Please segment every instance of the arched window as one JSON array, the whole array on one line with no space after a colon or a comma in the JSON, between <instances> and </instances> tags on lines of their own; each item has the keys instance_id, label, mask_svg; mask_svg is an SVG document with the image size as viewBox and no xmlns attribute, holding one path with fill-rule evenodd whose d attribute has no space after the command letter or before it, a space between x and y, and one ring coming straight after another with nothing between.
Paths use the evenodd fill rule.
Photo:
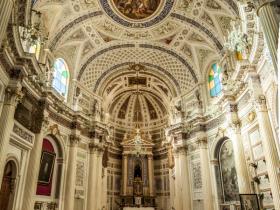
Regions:
<instances>
[{"instance_id":1,"label":"arched window","mask_svg":"<svg viewBox=\"0 0 280 210\"><path fill-rule=\"evenodd\" d=\"M68 89L69 79L69 71L66 62L61 58L59 58L55 60L54 65L54 76L52 85L57 92L63 96L65 96L66 97Z\"/></svg>"},{"instance_id":2,"label":"arched window","mask_svg":"<svg viewBox=\"0 0 280 210\"><path fill-rule=\"evenodd\" d=\"M211 69L208 76L208 84L210 92L210 96L213 97L215 97L219 95L222 89L221 78L221 67L216 63L214 63L211 67Z\"/></svg>"}]
</instances>

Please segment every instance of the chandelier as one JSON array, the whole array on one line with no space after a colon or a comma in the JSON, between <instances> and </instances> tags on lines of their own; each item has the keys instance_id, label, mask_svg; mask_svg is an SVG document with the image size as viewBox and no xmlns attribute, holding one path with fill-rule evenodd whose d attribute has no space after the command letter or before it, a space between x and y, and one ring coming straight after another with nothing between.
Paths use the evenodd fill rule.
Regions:
<instances>
[{"instance_id":1,"label":"chandelier","mask_svg":"<svg viewBox=\"0 0 280 210\"><path fill-rule=\"evenodd\" d=\"M226 41L224 45L224 48L229 51L234 52L242 52L245 50L247 50L250 44L250 41L248 35L242 32L241 27L239 21L235 20L232 20L230 24L232 29L228 34Z\"/></svg>"}]
</instances>

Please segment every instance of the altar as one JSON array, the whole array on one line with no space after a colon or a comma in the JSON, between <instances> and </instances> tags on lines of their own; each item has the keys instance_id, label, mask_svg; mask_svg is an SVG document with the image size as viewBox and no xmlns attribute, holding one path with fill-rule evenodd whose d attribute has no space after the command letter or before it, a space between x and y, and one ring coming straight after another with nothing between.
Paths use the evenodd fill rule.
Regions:
<instances>
[{"instance_id":1,"label":"altar","mask_svg":"<svg viewBox=\"0 0 280 210\"><path fill-rule=\"evenodd\" d=\"M121 144L123 148L122 159L123 164L122 165L122 190L120 203L120 207L124 210L154 210L155 205L154 186L153 155L152 150L154 145L152 142L151 136L147 133L141 133L140 129L136 129L136 132L125 136Z\"/></svg>"}]
</instances>

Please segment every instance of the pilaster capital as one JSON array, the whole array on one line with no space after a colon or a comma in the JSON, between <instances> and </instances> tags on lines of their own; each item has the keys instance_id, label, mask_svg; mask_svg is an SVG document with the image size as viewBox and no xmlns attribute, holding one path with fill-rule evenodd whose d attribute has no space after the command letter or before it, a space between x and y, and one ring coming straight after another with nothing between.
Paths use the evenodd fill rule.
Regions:
<instances>
[{"instance_id":1,"label":"pilaster capital","mask_svg":"<svg viewBox=\"0 0 280 210\"><path fill-rule=\"evenodd\" d=\"M153 160L153 155L152 154L148 154L148 156L147 154L148 160Z\"/></svg>"},{"instance_id":2,"label":"pilaster capital","mask_svg":"<svg viewBox=\"0 0 280 210\"><path fill-rule=\"evenodd\" d=\"M256 110L258 113L258 111L261 112L267 111L266 97L263 95L259 95L258 97L254 99L253 103Z\"/></svg>"},{"instance_id":3,"label":"pilaster capital","mask_svg":"<svg viewBox=\"0 0 280 210\"><path fill-rule=\"evenodd\" d=\"M122 159L127 159L128 158L128 154L124 153L123 153L122 157L124 158Z\"/></svg>"},{"instance_id":4,"label":"pilaster capital","mask_svg":"<svg viewBox=\"0 0 280 210\"><path fill-rule=\"evenodd\" d=\"M74 134L70 134L69 138L70 146L72 146L73 147L78 145L80 141L80 137L79 136Z\"/></svg>"},{"instance_id":5,"label":"pilaster capital","mask_svg":"<svg viewBox=\"0 0 280 210\"><path fill-rule=\"evenodd\" d=\"M11 84L13 85L8 85L5 90L5 96L4 103L8 105L12 105L15 106L21 101L24 96L24 91L23 93L22 88L20 84Z\"/></svg>"},{"instance_id":6,"label":"pilaster capital","mask_svg":"<svg viewBox=\"0 0 280 210\"><path fill-rule=\"evenodd\" d=\"M227 118L228 126L232 129L233 129L234 132L240 132L241 124L241 122L238 115L238 105L235 103L228 103L227 107L226 108L227 114Z\"/></svg>"},{"instance_id":7,"label":"pilaster capital","mask_svg":"<svg viewBox=\"0 0 280 210\"><path fill-rule=\"evenodd\" d=\"M188 150L187 146L175 146L173 150L174 151L174 155L175 157L181 155L187 155L188 151Z\"/></svg>"},{"instance_id":8,"label":"pilaster capital","mask_svg":"<svg viewBox=\"0 0 280 210\"><path fill-rule=\"evenodd\" d=\"M236 121L233 121L229 123L229 128L235 133L241 133L241 122L238 118Z\"/></svg>"},{"instance_id":9,"label":"pilaster capital","mask_svg":"<svg viewBox=\"0 0 280 210\"><path fill-rule=\"evenodd\" d=\"M226 112L229 113L234 113L238 112L238 105L237 104L229 103L226 107Z\"/></svg>"},{"instance_id":10,"label":"pilaster capital","mask_svg":"<svg viewBox=\"0 0 280 210\"><path fill-rule=\"evenodd\" d=\"M90 142L88 145L90 153L94 153L101 154L104 152L104 148L102 144L93 142Z\"/></svg>"},{"instance_id":11,"label":"pilaster capital","mask_svg":"<svg viewBox=\"0 0 280 210\"><path fill-rule=\"evenodd\" d=\"M207 148L207 144L208 142L207 137L202 137L204 138L198 138L196 141L196 143L200 149L206 149Z\"/></svg>"}]
</instances>

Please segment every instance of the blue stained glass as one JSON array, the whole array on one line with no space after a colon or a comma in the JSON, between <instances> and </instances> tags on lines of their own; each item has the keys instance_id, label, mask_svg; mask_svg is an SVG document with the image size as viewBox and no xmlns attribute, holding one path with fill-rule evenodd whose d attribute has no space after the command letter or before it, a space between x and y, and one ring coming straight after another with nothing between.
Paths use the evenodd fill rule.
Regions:
<instances>
[{"instance_id":1,"label":"blue stained glass","mask_svg":"<svg viewBox=\"0 0 280 210\"><path fill-rule=\"evenodd\" d=\"M209 74L208 78L208 82L210 89L210 96L213 97L218 96L220 93L222 89L221 80L221 67L216 63L214 63L211 67L212 69ZM214 73L214 78L213 75L213 71Z\"/></svg>"}]
</instances>

